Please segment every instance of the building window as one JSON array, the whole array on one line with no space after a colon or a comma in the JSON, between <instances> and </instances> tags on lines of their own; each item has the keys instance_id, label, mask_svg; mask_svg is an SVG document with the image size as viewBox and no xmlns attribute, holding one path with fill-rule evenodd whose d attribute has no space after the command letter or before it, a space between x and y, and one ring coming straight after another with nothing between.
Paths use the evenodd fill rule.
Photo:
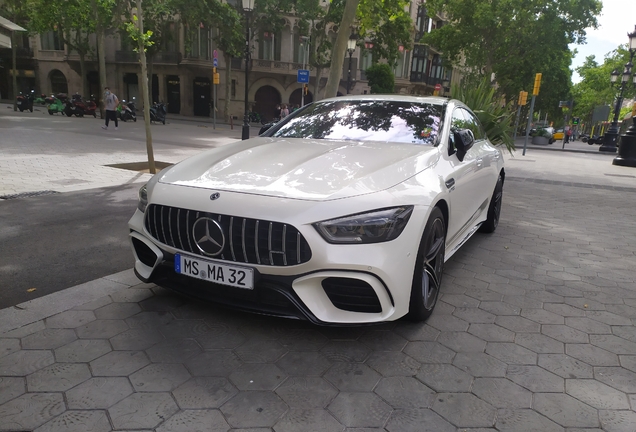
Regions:
<instances>
[{"instance_id":1,"label":"building window","mask_svg":"<svg viewBox=\"0 0 636 432\"><path fill-rule=\"evenodd\" d=\"M428 51L425 45L415 45L413 51L413 60L411 66L410 82L425 82L426 78L426 71L428 64Z\"/></svg>"},{"instance_id":2,"label":"building window","mask_svg":"<svg viewBox=\"0 0 636 432\"><path fill-rule=\"evenodd\" d=\"M308 63L309 57L309 44L310 42L308 37L305 37L298 34L294 34L294 62L301 64L305 64Z\"/></svg>"},{"instance_id":3,"label":"building window","mask_svg":"<svg viewBox=\"0 0 636 432\"><path fill-rule=\"evenodd\" d=\"M235 99L236 97L237 80L236 79L232 79L231 82L231 99Z\"/></svg>"},{"instance_id":4,"label":"building window","mask_svg":"<svg viewBox=\"0 0 636 432\"><path fill-rule=\"evenodd\" d=\"M408 71L410 55L410 52L406 50L402 50L399 54L393 71L396 78L404 78L408 77Z\"/></svg>"},{"instance_id":5,"label":"building window","mask_svg":"<svg viewBox=\"0 0 636 432\"><path fill-rule=\"evenodd\" d=\"M178 29L175 22L169 22L167 25L167 38L164 37L165 42L164 43L163 50L167 52L178 52L178 42L177 38L178 34Z\"/></svg>"},{"instance_id":6,"label":"building window","mask_svg":"<svg viewBox=\"0 0 636 432\"><path fill-rule=\"evenodd\" d=\"M429 77L428 84L433 85L441 82L444 76L444 69L442 65L442 60L440 56L436 54L433 57L431 64L430 76Z\"/></svg>"},{"instance_id":7,"label":"building window","mask_svg":"<svg viewBox=\"0 0 636 432\"><path fill-rule=\"evenodd\" d=\"M426 8L422 3L418 8L416 20L416 29L415 42L419 41L425 33L430 32L431 22L432 21L428 16Z\"/></svg>"},{"instance_id":8,"label":"building window","mask_svg":"<svg viewBox=\"0 0 636 432\"><path fill-rule=\"evenodd\" d=\"M198 27L191 31L191 43L189 57L207 60L209 59L209 37L210 33L208 28L207 28L201 23Z\"/></svg>"},{"instance_id":9,"label":"building window","mask_svg":"<svg viewBox=\"0 0 636 432\"><path fill-rule=\"evenodd\" d=\"M280 61L281 55L281 39L280 34L276 34L270 31L264 31L260 33L259 42L259 58L266 60L273 60Z\"/></svg>"},{"instance_id":10,"label":"building window","mask_svg":"<svg viewBox=\"0 0 636 432\"><path fill-rule=\"evenodd\" d=\"M58 31L48 31L40 34L41 44L41 50L64 50L63 44L61 43L61 39Z\"/></svg>"}]
</instances>

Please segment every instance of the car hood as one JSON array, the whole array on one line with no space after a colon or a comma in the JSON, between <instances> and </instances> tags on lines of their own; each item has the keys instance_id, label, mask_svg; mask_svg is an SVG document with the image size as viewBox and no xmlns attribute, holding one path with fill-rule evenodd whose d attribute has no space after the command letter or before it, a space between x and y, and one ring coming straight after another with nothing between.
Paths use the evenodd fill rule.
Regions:
<instances>
[{"instance_id":1,"label":"car hood","mask_svg":"<svg viewBox=\"0 0 636 432\"><path fill-rule=\"evenodd\" d=\"M241 141L210 150L188 159L161 173L160 183L216 190L264 195L295 199L322 200L343 198L385 190L402 182L434 163L439 153L434 146L371 142L268 138L263 137Z\"/></svg>"}]
</instances>

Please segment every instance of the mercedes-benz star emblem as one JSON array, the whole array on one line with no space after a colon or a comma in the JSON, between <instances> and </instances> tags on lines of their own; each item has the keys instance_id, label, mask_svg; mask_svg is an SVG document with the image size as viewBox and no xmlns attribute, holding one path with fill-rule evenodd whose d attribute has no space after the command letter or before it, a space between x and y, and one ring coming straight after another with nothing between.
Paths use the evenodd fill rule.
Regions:
<instances>
[{"instance_id":1,"label":"mercedes-benz star emblem","mask_svg":"<svg viewBox=\"0 0 636 432\"><path fill-rule=\"evenodd\" d=\"M219 198L220 197L220 193L216 192L210 195L210 200L215 200Z\"/></svg>"},{"instance_id":2,"label":"mercedes-benz star emblem","mask_svg":"<svg viewBox=\"0 0 636 432\"><path fill-rule=\"evenodd\" d=\"M192 229L193 237L198 249L204 254L210 256L217 256L223 251L225 244L225 237L222 229L218 222L208 217L202 217L195 221Z\"/></svg>"}]
</instances>

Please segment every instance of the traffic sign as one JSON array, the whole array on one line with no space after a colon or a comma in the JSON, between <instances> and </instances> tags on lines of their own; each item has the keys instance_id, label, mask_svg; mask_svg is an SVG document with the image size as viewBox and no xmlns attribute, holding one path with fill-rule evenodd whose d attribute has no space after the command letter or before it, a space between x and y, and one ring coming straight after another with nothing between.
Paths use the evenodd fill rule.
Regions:
<instances>
[{"instance_id":1,"label":"traffic sign","mask_svg":"<svg viewBox=\"0 0 636 432\"><path fill-rule=\"evenodd\" d=\"M435 85L435 89L436 91L440 91L442 87L441 84L440 85L439 83Z\"/></svg>"},{"instance_id":2,"label":"traffic sign","mask_svg":"<svg viewBox=\"0 0 636 432\"><path fill-rule=\"evenodd\" d=\"M299 83L309 83L309 70L298 69L297 82Z\"/></svg>"},{"instance_id":3,"label":"traffic sign","mask_svg":"<svg viewBox=\"0 0 636 432\"><path fill-rule=\"evenodd\" d=\"M213 51L213 58L216 59L217 59L218 55L218 51L216 49L214 50Z\"/></svg>"},{"instance_id":4,"label":"traffic sign","mask_svg":"<svg viewBox=\"0 0 636 432\"><path fill-rule=\"evenodd\" d=\"M218 58L214 57L213 62L213 67L218 67Z\"/></svg>"}]
</instances>

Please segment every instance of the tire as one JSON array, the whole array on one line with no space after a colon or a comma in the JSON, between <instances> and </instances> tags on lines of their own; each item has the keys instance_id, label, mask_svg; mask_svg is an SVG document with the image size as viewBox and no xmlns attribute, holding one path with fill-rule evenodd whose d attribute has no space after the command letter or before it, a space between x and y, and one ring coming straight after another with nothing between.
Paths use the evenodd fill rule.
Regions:
<instances>
[{"instance_id":1,"label":"tire","mask_svg":"<svg viewBox=\"0 0 636 432\"><path fill-rule=\"evenodd\" d=\"M487 220L481 224L479 231L485 233L491 233L495 231L498 225L501 212L502 201L503 195L503 179L501 175L499 175L490 203L487 214Z\"/></svg>"},{"instance_id":2,"label":"tire","mask_svg":"<svg viewBox=\"0 0 636 432\"><path fill-rule=\"evenodd\" d=\"M165 119L163 119L162 122L163 125L165 125Z\"/></svg>"},{"instance_id":3,"label":"tire","mask_svg":"<svg viewBox=\"0 0 636 432\"><path fill-rule=\"evenodd\" d=\"M418 250L413 278L409 308L406 318L412 321L423 321L429 318L436 304L441 286L444 265L446 234L446 222L440 209L436 207L432 212L426 225Z\"/></svg>"},{"instance_id":4,"label":"tire","mask_svg":"<svg viewBox=\"0 0 636 432\"><path fill-rule=\"evenodd\" d=\"M133 120L135 123L137 121L136 117L134 117Z\"/></svg>"},{"instance_id":5,"label":"tire","mask_svg":"<svg viewBox=\"0 0 636 432\"><path fill-rule=\"evenodd\" d=\"M96 112L93 112L94 119L95 118L97 118Z\"/></svg>"},{"instance_id":6,"label":"tire","mask_svg":"<svg viewBox=\"0 0 636 432\"><path fill-rule=\"evenodd\" d=\"M31 112L33 112L33 107L30 107L29 110Z\"/></svg>"},{"instance_id":7,"label":"tire","mask_svg":"<svg viewBox=\"0 0 636 432\"><path fill-rule=\"evenodd\" d=\"M51 116L52 115L55 113L53 111L49 109L48 112Z\"/></svg>"}]
</instances>

